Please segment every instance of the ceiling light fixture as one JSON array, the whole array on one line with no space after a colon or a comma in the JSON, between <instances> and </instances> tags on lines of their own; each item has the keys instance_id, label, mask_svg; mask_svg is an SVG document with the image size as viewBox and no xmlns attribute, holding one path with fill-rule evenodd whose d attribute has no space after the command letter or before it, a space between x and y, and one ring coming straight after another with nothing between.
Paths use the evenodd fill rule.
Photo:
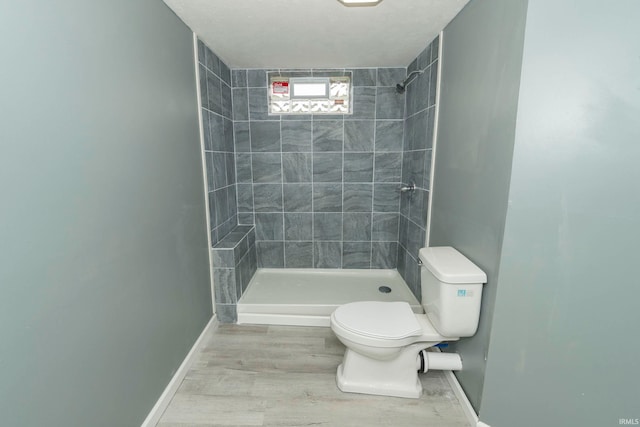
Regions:
<instances>
[{"instance_id":1,"label":"ceiling light fixture","mask_svg":"<svg viewBox=\"0 0 640 427\"><path fill-rule=\"evenodd\" d=\"M382 0L337 0L339 1L345 6L375 6L379 4Z\"/></svg>"}]
</instances>

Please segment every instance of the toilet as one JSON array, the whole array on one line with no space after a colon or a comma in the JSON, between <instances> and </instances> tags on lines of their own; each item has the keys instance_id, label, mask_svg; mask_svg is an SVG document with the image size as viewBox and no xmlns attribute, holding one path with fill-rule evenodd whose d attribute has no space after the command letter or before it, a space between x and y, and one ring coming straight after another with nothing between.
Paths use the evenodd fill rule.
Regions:
<instances>
[{"instance_id":1,"label":"toilet","mask_svg":"<svg viewBox=\"0 0 640 427\"><path fill-rule=\"evenodd\" d=\"M339 340L347 347L342 361L337 370L337 384L340 391L411 398L419 398L422 393L422 386L418 377L418 371L425 372L430 369L461 370L463 365L458 354L432 352L423 350L443 342L473 336L478 326L482 288L487 279L485 273L453 247L431 247L419 249L419 258L422 263L420 271L422 296L422 305L426 314L415 314L408 303L367 301L348 303L337 308L332 314L330 320L331 328Z\"/></svg>"}]
</instances>

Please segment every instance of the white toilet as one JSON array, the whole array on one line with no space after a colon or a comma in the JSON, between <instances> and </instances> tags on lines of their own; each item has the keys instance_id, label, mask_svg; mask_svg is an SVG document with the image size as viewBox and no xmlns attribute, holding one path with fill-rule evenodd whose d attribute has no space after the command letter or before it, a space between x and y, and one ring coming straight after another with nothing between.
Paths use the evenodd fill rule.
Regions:
<instances>
[{"instance_id":1,"label":"white toilet","mask_svg":"<svg viewBox=\"0 0 640 427\"><path fill-rule=\"evenodd\" d=\"M406 302L379 302L367 301L350 303L338 307L330 317L331 328L338 338L347 348L342 362L337 371L337 384L340 391L411 398L419 398L423 392L418 376L418 370L437 369L460 370L462 366L459 355L452 353L421 352L425 349L444 341L453 341L474 335L478 325L482 288L486 280L486 274L453 247L434 247L420 249L422 304L426 314L415 314Z\"/></svg>"}]
</instances>

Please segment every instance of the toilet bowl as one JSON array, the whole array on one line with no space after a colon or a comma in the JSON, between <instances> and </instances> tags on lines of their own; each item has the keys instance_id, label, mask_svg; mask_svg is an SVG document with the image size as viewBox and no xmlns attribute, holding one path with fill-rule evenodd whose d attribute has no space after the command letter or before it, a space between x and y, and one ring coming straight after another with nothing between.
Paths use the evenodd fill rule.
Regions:
<instances>
[{"instance_id":1,"label":"toilet bowl","mask_svg":"<svg viewBox=\"0 0 640 427\"><path fill-rule=\"evenodd\" d=\"M341 342L346 346L376 360L391 360L404 347L417 342L425 343L425 348L451 338L444 337L437 333L424 314L415 314L407 302L381 302L367 301L350 303L341 306L332 313L330 320L332 329Z\"/></svg>"},{"instance_id":2,"label":"toilet bowl","mask_svg":"<svg viewBox=\"0 0 640 427\"><path fill-rule=\"evenodd\" d=\"M417 359L421 351L444 341L455 341L461 337L472 336L477 328L482 285L486 280L486 275L477 267L456 250L450 247L420 249L420 255L423 265L421 273L422 304L427 314L415 314L407 302L376 302L372 301L354 302L340 306L332 314L330 320L331 329L346 348L342 364L338 367L336 380L340 391L411 398L419 398L423 391L418 375ZM455 353L441 355L434 369L461 369L460 357Z\"/></svg>"},{"instance_id":3,"label":"toilet bowl","mask_svg":"<svg viewBox=\"0 0 640 427\"><path fill-rule=\"evenodd\" d=\"M407 302L377 302L370 301L350 303L337 308L331 316L331 328L339 340L347 347L343 361L337 371L337 384L341 391L411 398L421 397L422 390L416 367L416 360L420 351L443 341L452 341L457 339L440 335L431 324L425 314L415 314Z\"/></svg>"}]
</instances>

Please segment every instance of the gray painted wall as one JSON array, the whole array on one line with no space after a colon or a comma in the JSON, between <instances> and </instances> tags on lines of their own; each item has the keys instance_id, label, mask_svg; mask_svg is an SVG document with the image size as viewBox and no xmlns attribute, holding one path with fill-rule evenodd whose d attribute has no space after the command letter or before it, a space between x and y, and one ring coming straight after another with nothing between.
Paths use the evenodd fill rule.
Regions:
<instances>
[{"instance_id":1,"label":"gray painted wall","mask_svg":"<svg viewBox=\"0 0 640 427\"><path fill-rule=\"evenodd\" d=\"M614 7L603 7L601 2L583 1L577 10L574 0L530 2L525 35L522 81L518 110L513 170L486 379L480 418L492 426L618 426L620 419L640 419L640 358L637 259L640 236L640 170L637 163L640 158L640 59L639 2L630 0L616 2Z\"/></svg>"},{"instance_id":2,"label":"gray painted wall","mask_svg":"<svg viewBox=\"0 0 640 427\"><path fill-rule=\"evenodd\" d=\"M159 1L101 1L29 1L0 3L2 78L0 142L0 218L0 411L3 425L134 426L142 422L212 315L202 174L191 31Z\"/></svg>"},{"instance_id":3,"label":"gray painted wall","mask_svg":"<svg viewBox=\"0 0 640 427\"><path fill-rule=\"evenodd\" d=\"M457 377L474 407L478 410L481 403L486 354L488 349L497 283L510 177L525 18L527 2L522 0L472 0L445 29L443 38L441 90L440 95L438 140L436 150L430 246L454 246L487 273L488 281L484 288L479 329L474 337L463 339L451 348L462 355L465 369L457 373Z\"/></svg>"}]
</instances>

